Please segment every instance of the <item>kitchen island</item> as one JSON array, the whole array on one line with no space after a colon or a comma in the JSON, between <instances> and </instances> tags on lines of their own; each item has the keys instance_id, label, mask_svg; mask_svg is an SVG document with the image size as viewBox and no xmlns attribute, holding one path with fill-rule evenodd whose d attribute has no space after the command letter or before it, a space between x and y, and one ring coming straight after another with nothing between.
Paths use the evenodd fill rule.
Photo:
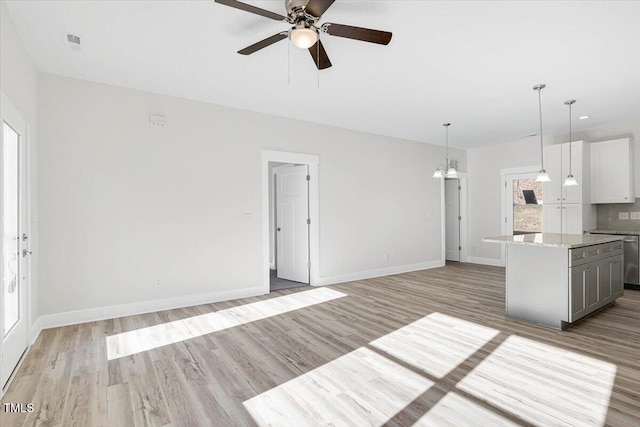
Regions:
<instances>
[{"instance_id":1,"label":"kitchen island","mask_svg":"<svg viewBox=\"0 0 640 427\"><path fill-rule=\"evenodd\" d=\"M623 245L620 236L579 234L536 233L530 234L484 238L484 242L506 244L506 315L509 317L561 330L612 303L623 294Z\"/></svg>"}]
</instances>

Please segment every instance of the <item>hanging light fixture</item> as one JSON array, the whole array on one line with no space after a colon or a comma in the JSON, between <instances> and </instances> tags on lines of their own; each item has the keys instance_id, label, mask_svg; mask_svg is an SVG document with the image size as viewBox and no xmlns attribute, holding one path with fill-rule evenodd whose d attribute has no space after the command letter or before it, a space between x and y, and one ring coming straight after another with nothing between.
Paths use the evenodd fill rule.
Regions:
<instances>
[{"instance_id":1,"label":"hanging light fixture","mask_svg":"<svg viewBox=\"0 0 640 427\"><path fill-rule=\"evenodd\" d=\"M452 123L446 123L442 125L445 126L446 132L446 165L440 165L436 168L432 177L435 178L457 178L458 176L457 171L454 166L454 162L449 160L449 155L448 132L448 128Z\"/></svg>"},{"instance_id":2,"label":"hanging light fixture","mask_svg":"<svg viewBox=\"0 0 640 427\"><path fill-rule=\"evenodd\" d=\"M572 146L571 148L572 140L572 131L571 133L572 128L571 124L572 120L572 113L571 115L572 106L577 100L568 100L563 104L568 105L569 109L569 173L562 186L578 186L579 184L575 178L572 174Z\"/></svg>"},{"instance_id":3,"label":"hanging light fixture","mask_svg":"<svg viewBox=\"0 0 640 427\"><path fill-rule=\"evenodd\" d=\"M537 182L550 182L551 180L548 174L544 168L543 138L542 127L542 119L541 96L541 90L547 86L544 84L538 84L532 88L538 92L539 108L540 133L540 141L541 163L541 169L538 173L536 179Z\"/></svg>"},{"instance_id":4,"label":"hanging light fixture","mask_svg":"<svg viewBox=\"0 0 640 427\"><path fill-rule=\"evenodd\" d=\"M452 123L446 123L442 125L445 126L446 132L446 166L447 168L446 173L446 177L451 178L458 178L457 171L453 165L453 163L449 158L449 152L448 133L448 129L451 124Z\"/></svg>"}]
</instances>

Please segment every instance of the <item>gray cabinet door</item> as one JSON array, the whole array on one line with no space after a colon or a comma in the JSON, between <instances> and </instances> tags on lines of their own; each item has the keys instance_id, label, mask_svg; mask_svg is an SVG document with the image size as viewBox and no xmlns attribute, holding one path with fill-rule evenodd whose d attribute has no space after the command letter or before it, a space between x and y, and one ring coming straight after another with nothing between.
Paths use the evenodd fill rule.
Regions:
<instances>
[{"instance_id":1,"label":"gray cabinet door","mask_svg":"<svg viewBox=\"0 0 640 427\"><path fill-rule=\"evenodd\" d=\"M587 314L587 273L589 269L589 264L570 268L570 284L569 289L570 293L569 298L569 322L573 322Z\"/></svg>"},{"instance_id":2,"label":"gray cabinet door","mask_svg":"<svg viewBox=\"0 0 640 427\"><path fill-rule=\"evenodd\" d=\"M587 312L590 312L596 309L600 306L599 283L599 272L601 263L592 263L587 266L584 274L585 280L586 296L587 306Z\"/></svg>"},{"instance_id":3,"label":"gray cabinet door","mask_svg":"<svg viewBox=\"0 0 640 427\"><path fill-rule=\"evenodd\" d=\"M624 272L623 257L619 255L610 259L610 278L612 293L612 298L616 298L623 295L624 289Z\"/></svg>"},{"instance_id":4,"label":"gray cabinet door","mask_svg":"<svg viewBox=\"0 0 640 427\"><path fill-rule=\"evenodd\" d=\"M613 265L612 258L607 258L599 263L599 284L598 288L599 292L599 298L601 305L605 305L613 299L612 278L612 267Z\"/></svg>"}]
</instances>

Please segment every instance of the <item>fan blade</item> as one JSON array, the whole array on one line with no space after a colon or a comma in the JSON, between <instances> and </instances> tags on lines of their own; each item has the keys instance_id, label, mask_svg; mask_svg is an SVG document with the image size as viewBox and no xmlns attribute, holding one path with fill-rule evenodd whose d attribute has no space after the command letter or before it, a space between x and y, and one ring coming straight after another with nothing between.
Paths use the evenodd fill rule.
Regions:
<instances>
[{"instance_id":1,"label":"fan blade","mask_svg":"<svg viewBox=\"0 0 640 427\"><path fill-rule=\"evenodd\" d=\"M288 37L288 32L282 32L269 37L265 39L243 49L237 52L240 54L245 55L249 55L255 52L271 45Z\"/></svg>"},{"instance_id":2,"label":"fan blade","mask_svg":"<svg viewBox=\"0 0 640 427\"><path fill-rule=\"evenodd\" d=\"M280 21L286 19L286 17L267 10L263 9L247 4L238 1L232 0L215 0L215 2L252 13L266 17L271 19Z\"/></svg>"},{"instance_id":3,"label":"fan blade","mask_svg":"<svg viewBox=\"0 0 640 427\"><path fill-rule=\"evenodd\" d=\"M314 63L319 70L327 69L332 66L327 54L320 40L316 41L318 42L308 49L313 59ZM319 52L319 57L317 56Z\"/></svg>"},{"instance_id":4,"label":"fan blade","mask_svg":"<svg viewBox=\"0 0 640 427\"><path fill-rule=\"evenodd\" d=\"M392 33L388 32L339 24L326 23L321 26L323 31L330 35L374 43L385 45L388 45L392 37Z\"/></svg>"},{"instance_id":5,"label":"fan blade","mask_svg":"<svg viewBox=\"0 0 640 427\"><path fill-rule=\"evenodd\" d=\"M334 0L310 0L305 8L305 12L315 17L320 18L325 11L336 1Z\"/></svg>"}]
</instances>

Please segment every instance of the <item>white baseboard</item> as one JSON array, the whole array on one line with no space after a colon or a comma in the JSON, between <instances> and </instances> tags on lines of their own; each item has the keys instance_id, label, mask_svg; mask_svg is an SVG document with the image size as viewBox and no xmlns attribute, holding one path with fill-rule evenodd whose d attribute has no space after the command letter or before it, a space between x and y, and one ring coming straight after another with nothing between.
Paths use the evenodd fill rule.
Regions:
<instances>
[{"instance_id":1,"label":"white baseboard","mask_svg":"<svg viewBox=\"0 0 640 427\"><path fill-rule=\"evenodd\" d=\"M468 262L470 263L488 265L493 266L504 267L505 265L504 261L500 259L490 258L472 257L468 257Z\"/></svg>"},{"instance_id":2,"label":"white baseboard","mask_svg":"<svg viewBox=\"0 0 640 427\"><path fill-rule=\"evenodd\" d=\"M29 345L33 345L42 331L41 321L41 317L38 317L31 327L29 339Z\"/></svg>"},{"instance_id":3,"label":"white baseboard","mask_svg":"<svg viewBox=\"0 0 640 427\"><path fill-rule=\"evenodd\" d=\"M435 268L444 266L445 262L441 260L437 260L427 262L405 265L389 267L378 269L357 272L331 276L320 277L313 285L316 286L322 286L373 278L410 272Z\"/></svg>"},{"instance_id":4,"label":"white baseboard","mask_svg":"<svg viewBox=\"0 0 640 427\"><path fill-rule=\"evenodd\" d=\"M236 290L190 295L181 297L151 300L112 306L108 306L39 316L37 323L39 328L44 329L115 318L186 307L261 295L265 294L265 286L258 286Z\"/></svg>"}]
</instances>

